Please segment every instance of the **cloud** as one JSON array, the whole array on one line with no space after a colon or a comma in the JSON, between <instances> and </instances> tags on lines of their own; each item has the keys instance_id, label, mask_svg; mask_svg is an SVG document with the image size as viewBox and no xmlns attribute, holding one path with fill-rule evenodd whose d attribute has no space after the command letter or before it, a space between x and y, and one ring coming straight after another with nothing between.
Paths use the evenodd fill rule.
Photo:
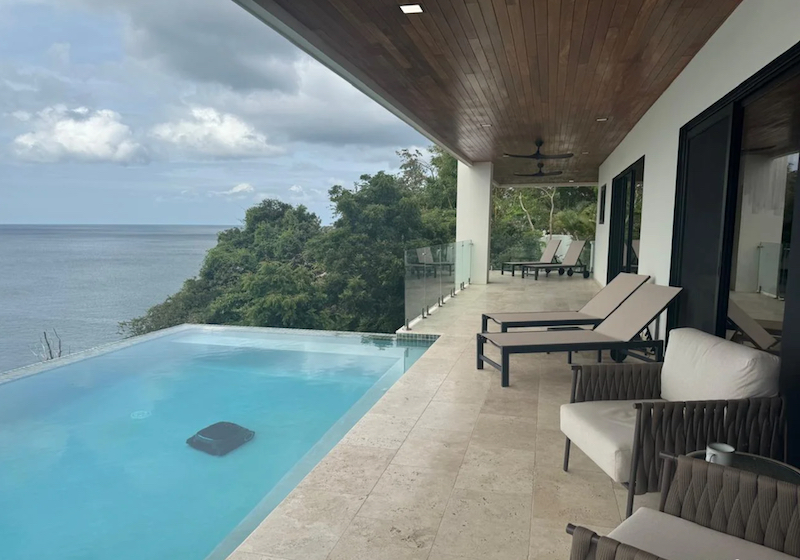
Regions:
<instances>
[{"instance_id":1,"label":"cloud","mask_svg":"<svg viewBox=\"0 0 800 560\"><path fill-rule=\"evenodd\" d=\"M213 194L224 196L230 196L243 197L244 195L248 195L255 192L255 188L251 184L247 183L241 183L237 185L226 191L214 191Z\"/></svg>"},{"instance_id":2,"label":"cloud","mask_svg":"<svg viewBox=\"0 0 800 560\"><path fill-rule=\"evenodd\" d=\"M298 79L292 63L302 55L299 50L270 28L230 0L60 0L51 2L58 5L70 4L99 12L110 11L124 14L123 38L126 49L132 56L151 65L193 81L222 84L237 90L267 89L265 90L297 91Z\"/></svg>"},{"instance_id":3,"label":"cloud","mask_svg":"<svg viewBox=\"0 0 800 560\"><path fill-rule=\"evenodd\" d=\"M91 110L85 107L70 109L63 105L55 105L38 112L35 116L27 116L34 129L13 139L13 152L21 159L40 162L75 161L92 162L110 162L126 164L147 161L147 153L143 146L134 139L131 129L121 121L120 113L107 109ZM16 118L24 117L21 112Z\"/></svg>"},{"instance_id":4,"label":"cloud","mask_svg":"<svg viewBox=\"0 0 800 560\"><path fill-rule=\"evenodd\" d=\"M194 97L204 103L242 115L276 136L291 142L330 146L389 147L393 149L412 145L427 144L420 134L337 75L310 57L304 56L294 64L299 81L298 90L294 92L260 90L243 92L228 88L197 89Z\"/></svg>"},{"instance_id":5,"label":"cloud","mask_svg":"<svg viewBox=\"0 0 800 560\"><path fill-rule=\"evenodd\" d=\"M292 192L297 193L299 194L304 192L304 190L302 186L298 185L294 185L289 188L289 190Z\"/></svg>"},{"instance_id":6,"label":"cloud","mask_svg":"<svg viewBox=\"0 0 800 560\"><path fill-rule=\"evenodd\" d=\"M283 154L284 150L280 147L270 144L263 133L258 132L255 128L234 115L220 112L211 107L193 107L187 119L159 124L152 129L152 136L175 147L184 153L223 159L230 159L274 156Z\"/></svg>"}]
</instances>

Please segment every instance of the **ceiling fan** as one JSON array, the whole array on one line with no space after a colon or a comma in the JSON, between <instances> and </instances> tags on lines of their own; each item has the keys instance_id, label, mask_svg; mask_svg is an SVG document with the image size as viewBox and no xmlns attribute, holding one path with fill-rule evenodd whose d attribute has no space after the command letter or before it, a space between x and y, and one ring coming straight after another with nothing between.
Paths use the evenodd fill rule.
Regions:
<instances>
[{"instance_id":1,"label":"ceiling fan","mask_svg":"<svg viewBox=\"0 0 800 560\"><path fill-rule=\"evenodd\" d=\"M535 142L537 149L535 153L528 155L514 154L504 153L503 157L523 158L536 160L559 159L567 159L573 157L574 153L568 153L553 155L542 154L540 150L544 143L542 139L537 139Z\"/></svg>"},{"instance_id":2,"label":"ceiling fan","mask_svg":"<svg viewBox=\"0 0 800 560\"><path fill-rule=\"evenodd\" d=\"M525 177L541 177L561 175L563 171L544 172L543 169L544 164L540 162L537 165L539 170L535 173L529 174L515 173L514 176Z\"/></svg>"}]
</instances>

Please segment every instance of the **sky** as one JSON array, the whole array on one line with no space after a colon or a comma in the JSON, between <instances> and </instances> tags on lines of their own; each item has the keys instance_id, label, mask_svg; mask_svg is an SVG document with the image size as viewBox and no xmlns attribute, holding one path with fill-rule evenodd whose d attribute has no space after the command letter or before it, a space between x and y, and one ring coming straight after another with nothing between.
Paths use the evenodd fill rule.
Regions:
<instances>
[{"instance_id":1,"label":"sky","mask_svg":"<svg viewBox=\"0 0 800 560\"><path fill-rule=\"evenodd\" d=\"M333 184L352 185L362 174L398 168L397 149L428 146L425 138L229 0L0 0L0 223L117 224L233 224L241 222L245 209L268 197L307 206L328 223L332 217L327 191Z\"/></svg>"}]
</instances>

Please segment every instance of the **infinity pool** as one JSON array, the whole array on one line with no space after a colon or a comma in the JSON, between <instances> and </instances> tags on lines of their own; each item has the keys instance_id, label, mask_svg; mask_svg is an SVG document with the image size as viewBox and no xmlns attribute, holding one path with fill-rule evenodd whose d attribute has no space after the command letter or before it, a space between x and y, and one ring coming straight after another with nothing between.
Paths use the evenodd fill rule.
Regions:
<instances>
[{"instance_id":1,"label":"infinity pool","mask_svg":"<svg viewBox=\"0 0 800 560\"><path fill-rule=\"evenodd\" d=\"M392 337L264 329L182 326L132 344L120 345L93 356L0 384L0 557L4 560L110 560L197 560L225 558L291 490L424 351L432 341L399 341ZM201 429L219 421L233 422L256 432L253 440L223 457L212 456L189 447L185 440Z\"/></svg>"}]
</instances>

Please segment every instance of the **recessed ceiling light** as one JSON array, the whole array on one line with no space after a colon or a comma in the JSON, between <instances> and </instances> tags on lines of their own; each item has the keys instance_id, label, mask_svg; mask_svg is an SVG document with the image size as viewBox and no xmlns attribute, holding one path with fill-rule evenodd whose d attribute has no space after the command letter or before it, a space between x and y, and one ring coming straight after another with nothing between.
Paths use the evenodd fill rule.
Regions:
<instances>
[{"instance_id":1,"label":"recessed ceiling light","mask_svg":"<svg viewBox=\"0 0 800 560\"><path fill-rule=\"evenodd\" d=\"M418 4L408 4L406 5L401 5L400 7L403 13L408 14L415 14L423 12L422 6Z\"/></svg>"},{"instance_id":2,"label":"recessed ceiling light","mask_svg":"<svg viewBox=\"0 0 800 560\"><path fill-rule=\"evenodd\" d=\"M480 125L481 127L486 128L492 127L492 124L488 123L484 123Z\"/></svg>"},{"instance_id":3,"label":"recessed ceiling light","mask_svg":"<svg viewBox=\"0 0 800 560\"><path fill-rule=\"evenodd\" d=\"M569 180L570 183L574 183L576 181L572 180Z\"/></svg>"},{"instance_id":4,"label":"recessed ceiling light","mask_svg":"<svg viewBox=\"0 0 800 560\"><path fill-rule=\"evenodd\" d=\"M582 155L587 155L591 152L587 151L583 151L582 153L581 151Z\"/></svg>"},{"instance_id":5,"label":"recessed ceiling light","mask_svg":"<svg viewBox=\"0 0 800 560\"><path fill-rule=\"evenodd\" d=\"M600 122L605 122L609 120L609 118L607 117L599 117L595 119L597 120L595 121Z\"/></svg>"}]
</instances>

